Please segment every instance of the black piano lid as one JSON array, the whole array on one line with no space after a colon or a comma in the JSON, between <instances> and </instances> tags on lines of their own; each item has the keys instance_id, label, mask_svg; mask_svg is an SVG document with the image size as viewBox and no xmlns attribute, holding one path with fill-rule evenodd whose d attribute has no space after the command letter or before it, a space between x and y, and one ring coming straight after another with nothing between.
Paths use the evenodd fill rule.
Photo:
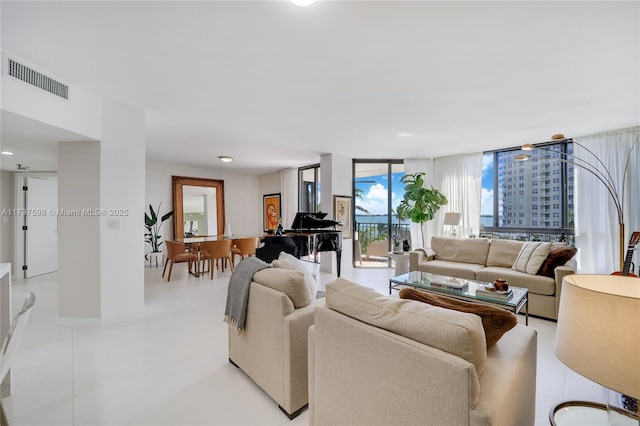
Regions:
<instances>
[{"instance_id":1,"label":"black piano lid","mask_svg":"<svg viewBox=\"0 0 640 426\"><path fill-rule=\"evenodd\" d=\"M320 219L324 219L327 215L327 213L319 212L297 212L294 219L291 229L302 229L309 228L305 225L307 222L307 218Z\"/></svg>"}]
</instances>

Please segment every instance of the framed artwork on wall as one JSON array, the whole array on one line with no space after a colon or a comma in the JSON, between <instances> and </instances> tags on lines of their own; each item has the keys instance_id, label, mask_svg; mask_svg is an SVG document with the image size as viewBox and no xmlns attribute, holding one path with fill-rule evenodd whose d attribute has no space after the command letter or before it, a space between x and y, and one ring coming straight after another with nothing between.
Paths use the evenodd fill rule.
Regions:
<instances>
[{"instance_id":1,"label":"framed artwork on wall","mask_svg":"<svg viewBox=\"0 0 640 426\"><path fill-rule=\"evenodd\" d=\"M263 226L265 232L275 232L278 226L280 220L281 214L281 193L276 193L270 194L263 195L263 220L264 228Z\"/></svg>"},{"instance_id":2,"label":"framed artwork on wall","mask_svg":"<svg viewBox=\"0 0 640 426\"><path fill-rule=\"evenodd\" d=\"M340 222L344 225L340 226L336 228L342 231L342 237L346 239L352 237L352 197L336 195L333 196L334 204L334 210L333 215L335 220Z\"/></svg>"}]
</instances>

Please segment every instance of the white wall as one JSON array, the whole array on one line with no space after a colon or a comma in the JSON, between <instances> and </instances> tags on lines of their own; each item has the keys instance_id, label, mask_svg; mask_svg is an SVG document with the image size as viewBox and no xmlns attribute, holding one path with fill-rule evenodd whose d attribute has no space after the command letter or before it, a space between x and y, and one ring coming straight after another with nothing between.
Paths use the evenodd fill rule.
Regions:
<instances>
[{"instance_id":1,"label":"white wall","mask_svg":"<svg viewBox=\"0 0 640 426\"><path fill-rule=\"evenodd\" d=\"M272 173L261 175L259 178L259 190L261 195L277 193L282 193L280 178L280 172L272 172Z\"/></svg>"},{"instance_id":2,"label":"white wall","mask_svg":"<svg viewBox=\"0 0 640 426\"><path fill-rule=\"evenodd\" d=\"M3 75L1 80L2 90L1 94L2 104L2 109L27 117L95 139L99 141L102 131L102 102L100 98L74 86L69 85L69 99L65 100L14 78ZM47 71L32 65L18 57L9 55L20 62L46 74L56 79L56 77ZM3 62L7 53L3 51Z\"/></svg>"},{"instance_id":3,"label":"white wall","mask_svg":"<svg viewBox=\"0 0 640 426\"><path fill-rule=\"evenodd\" d=\"M182 165L147 161L146 165L145 212L150 204L155 208L162 202L161 212L163 214L173 209L172 176L181 176L224 180L225 206L225 222L231 224L233 235L262 235L262 196L259 189L260 185L258 176L224 170L224 167L216 168L201 168ZM173 223L172 219L164 223L161 234L164 239L173 239ZM140 224L141 234L144 230L142 219ZM145 252L151 251L148 245L144 248ZM212 162L218 160L212 158Z\"/></svg>"},{"instance_id":4,"label":"white wall","mask_svg":"<svg viewBox=\"0 0 640 426\"><path fill-rule=\"evenodd\" d=\"M62 317L101 318L100 285L101 256L100 249L100 217L85 215L70 216L66 215L58 215L58 315ZM100 142L60 142L58 149L58 209L100 209ZM115 269L121 265L108 265Z\"/></svg>"},{"instance_id":5,"label":"white wall","mask_svg":"<svg viewBox=\"0 0 640 426\"><path fill-rule=\"evenodd\" d=\"M143 218L145 186L145 140L146 134L145 111L141 109L113 101L104 101L103 106L102 131L100 155L100 208L107 213L100 216L100 263L101 317L105 318L138 311L144 309L144 259L141 254L144 246L144 222Z\"/></svg>"},{"instance_id":6,"label":"white wall","mask_svg":"<svg viewBox=\"0 0 640 426\"><path fill-rule=\"evenodd\" d=\"M321 155L321 210L328 213L327 218L334 218L333 205L333 195L352 196L352 159L347 157L340 156L332 154ZM342 252L341 269L352 268L353 244L353 238L342 240ZM335 255L332 253L323 253L321 257L321 264L320 269L325 272L337 272L334 267L335 261Z\"/></svg>"}]
</instances>

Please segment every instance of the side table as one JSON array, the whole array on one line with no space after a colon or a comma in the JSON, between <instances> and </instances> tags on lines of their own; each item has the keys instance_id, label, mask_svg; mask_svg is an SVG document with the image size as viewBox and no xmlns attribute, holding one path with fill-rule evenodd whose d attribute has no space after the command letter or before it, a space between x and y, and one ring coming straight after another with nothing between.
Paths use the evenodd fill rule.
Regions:
<instances>
[{"instance_id":1,"label":"side table","mask_svg":"<svg viewBox=\"0 0 640 426\"><path fill-rule=\"evenodd\" d=\"M409 272L409 252L393 253L395 252L388 252L388 256L395 261L395 276L401 275Z\"/></svg>"}]
</instances>

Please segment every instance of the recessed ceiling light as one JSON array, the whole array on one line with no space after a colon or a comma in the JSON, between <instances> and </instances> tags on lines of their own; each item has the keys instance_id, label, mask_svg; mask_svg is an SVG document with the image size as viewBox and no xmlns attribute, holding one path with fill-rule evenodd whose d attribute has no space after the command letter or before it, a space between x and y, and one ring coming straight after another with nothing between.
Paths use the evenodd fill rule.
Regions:
<instances>
[{"instance_id":1,"label":"recessed ceiling light","mask_svg":"<svg viewBox=\"0 0 640 426\"><path fill-rule=\"evenodd\" d=\"M233 158L229 156L220 156L218 157L222 162L226 162L227 163L233 161Z\"/></svg>"},{"instance_id":2,"label":"recessed ceiling light","mask_svg":"<svg viewBox=\"0 0 640 426\"><path fill-rule=\"evenodd\" d=\"M291 0L292 3L298 6L305 7L310 5L314 3L316 1L314 0Z\"/></svg>"},{"instance_id":3,"label":"recessed ceiling light","mask_svg":"<svg viewBox=\"0 0 640 426\"><path fill-rule=\"evenodd\" d=\"M399 137L410 137L414 135L413 133L405 132L401 132L396 135Z\"/></svg>"},{"instance_id":4,"label":"recessed ceiling light","mask_svg":"<svg viewBox=\"0 0 640 426\"><path fill-rule=\"evenodd\" d=\"M14 153L9 151L2 151L1 153L2 155L6 155L10 156L15 154Z\"/></svg>"}]
</instances>

